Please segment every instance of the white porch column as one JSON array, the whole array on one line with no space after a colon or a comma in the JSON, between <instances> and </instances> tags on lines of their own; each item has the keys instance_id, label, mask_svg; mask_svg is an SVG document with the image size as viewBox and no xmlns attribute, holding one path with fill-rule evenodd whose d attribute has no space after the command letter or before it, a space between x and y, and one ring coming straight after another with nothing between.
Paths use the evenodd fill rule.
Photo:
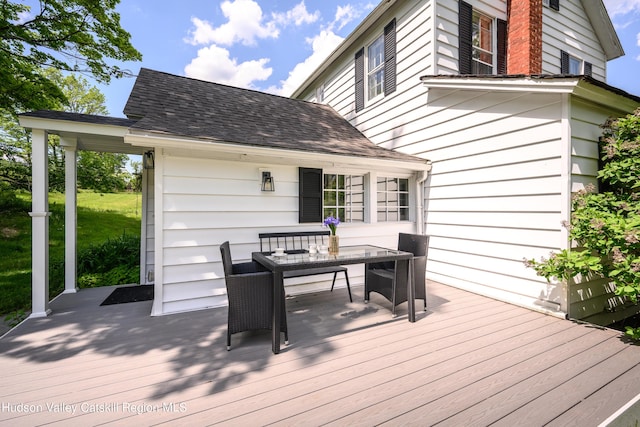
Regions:
<instances>
[{"instance_id":1,"label":"white porch column","mask_svg":"<svg viewBox=\"0 0 640 427\"><path fill-rule=\"evenodd\" d=\"M61 137L60 142L65 151L65 280L64 278L65 286L64 293L73 293L77 292L76 280L77 276L77 150L77 138Z\"/></svg>"},{"instance_id":2,"label":"white porch column","mask_svg":"<svg viewBox=\"0 0 640 427\"><path fill-rule=\"evenodd\" d=\"M32 129L32 211L30 215L32 219L32 312L30 317L47 317L51 312L49 305L49 226L48 195L48 136L46 130Z\"/></svg>"}]
</instances>

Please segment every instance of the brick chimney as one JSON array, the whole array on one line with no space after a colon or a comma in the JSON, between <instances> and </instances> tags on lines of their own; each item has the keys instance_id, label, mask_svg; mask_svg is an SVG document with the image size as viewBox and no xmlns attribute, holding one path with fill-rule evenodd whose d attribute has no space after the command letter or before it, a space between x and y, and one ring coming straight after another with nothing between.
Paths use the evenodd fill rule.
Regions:
<instances>
[{"instance_id":1,"label":"brick chimney","mask_svg":"<svg viewBox=\"0 0 640 427\"><path fill-rule=\"evenodd\" d=\"M508 0L507 11L507 28L508 33L507 40L507 74L522 74L529 75L542 73L542 26L543 0Z\"/></svg>"}]
</instances>

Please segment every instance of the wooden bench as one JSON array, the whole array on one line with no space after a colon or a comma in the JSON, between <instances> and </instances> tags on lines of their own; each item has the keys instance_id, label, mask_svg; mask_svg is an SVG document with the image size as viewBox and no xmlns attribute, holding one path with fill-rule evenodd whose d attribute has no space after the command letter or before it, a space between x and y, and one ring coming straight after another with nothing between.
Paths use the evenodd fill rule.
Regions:
<instances>
[{"instance_id":1,"label":"wooden bench","mask_svg":"<svg viewBox=\"0 0 640 427\"><path fill-rule=\"evenodd\" d=\"M313 244L320 245L328 245L329 230L321 230L317 231L286 232L264 233L259 234L261 252L273 252L277 248L284 248L286 253L302 253L307 252L309 245ZM340 271L344 273L350 300L353 303L350 287L347 268L343 266L326 267L305 269L284 272L283 278L305 277L308 276L333 273L333 279L331 291L333 291L337 275Z\"/></svg>"}]
</instances>

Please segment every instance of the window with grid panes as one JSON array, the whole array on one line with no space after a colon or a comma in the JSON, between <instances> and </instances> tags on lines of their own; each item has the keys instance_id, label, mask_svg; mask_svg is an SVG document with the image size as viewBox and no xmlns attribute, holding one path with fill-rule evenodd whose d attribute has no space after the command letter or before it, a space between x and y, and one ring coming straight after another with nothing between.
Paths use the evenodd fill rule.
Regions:
<instances>
[{"instance_id":1,"label":"window with grid panes","mask_svg":"<svg viewBox=\"0 0 640 427\"><path fill-rule=\"evenodd\" d=\"M377 182L377 218L378 222L400 221L409 220L409 180L404 178L378 177Z\"/></svg>"},{"instance_id":2,"label":"window with grid panes","mask_svg":"<svg viewBox=\"0 0 640 427\"><path fill-rule=\"evenodd\" d=\"M494 60L493 23L493 19L474 10L472 21L472 53L473 57L472 68L472 73L484 75L487 74L493 74Z\"/></svg>"},{"instance_id":3,"label":"window with grid panes","mask_svg":"<svg viewBox=\"0 0 640 427\"><path fill-rule=\"evenodd\" d=\"M364 176L360 175L324 174L323 197L323 214L324 218L330 215L337 217L343 222L364 222L364 201L365 195Z\"/></svg>"}]
</instances>

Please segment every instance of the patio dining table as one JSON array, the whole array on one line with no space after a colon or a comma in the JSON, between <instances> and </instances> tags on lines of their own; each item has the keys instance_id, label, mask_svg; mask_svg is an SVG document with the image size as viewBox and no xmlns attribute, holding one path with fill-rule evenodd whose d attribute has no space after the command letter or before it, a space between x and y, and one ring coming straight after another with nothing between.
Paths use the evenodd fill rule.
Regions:
<instances>
[{"instance_id":1,"label":"patio dining table","mask_svg":"<svg viewBox=\"0 0 640 427\"><path fill-rule=\"evenodd\" d=\"M397 268L399 263L407 263L407 272L408 320L415 323L415 286L413 278L413 253L369 245L359 245L357 246L341 246L337 254L310 254L306 251L293 251L280 256L271 253L261 252L252 252L252 259L262 265L273 273L274 281L273 315L272 326L272 352L277 355L280 351L280 316L274 314L282 312L283 274L286 271L354 264L365 264L391 261L396 262Z\"/></svg>"}]
</instances>

